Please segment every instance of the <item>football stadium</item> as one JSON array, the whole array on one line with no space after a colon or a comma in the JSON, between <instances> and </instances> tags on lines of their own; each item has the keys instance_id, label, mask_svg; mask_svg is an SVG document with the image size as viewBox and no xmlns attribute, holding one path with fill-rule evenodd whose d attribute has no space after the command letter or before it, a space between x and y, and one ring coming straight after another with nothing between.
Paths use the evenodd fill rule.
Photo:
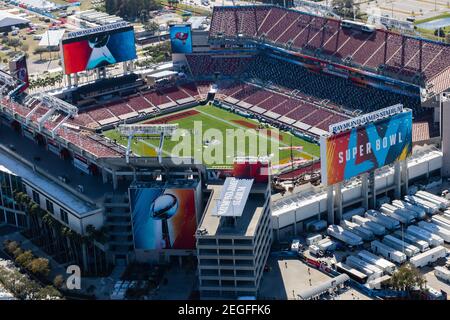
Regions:
<instances>
[{"instance_id":1,"label":"football stadium","mask_svg":"<svg viewBox=\"0 0 450 320\"><path fill-rule=\"evenodd\" d=\"M341 249L354 256L362 247L395 263L414 262L414 252L406 257L399 249L386 249L385 239L395 232L381 216L401 220L401 226L438 234L448 244L450 223L442 220L450 203L440 196L450 174L450 128L447 124L450 114L450 45L420 37L410 32L271 5L255 5L215 6L206 28L197 28L190 22L170 25L171 62L139 69L133 25L122 21L65 33L59 44L62 69L68 86L30 93L25 54L10 62L9 72L0 71L0 167L2 179L0 225L13 225L62 265L79 264L87 275L102 276L135 263L196 265L200 298L271 297L260 293L272 248L297 240L309 244L308 254L300 258L332 278L338 273L347 274L368 297L383 297L371 282L390 275L366 267L349 267L340 260L331 271L318 257ZM428 204L421 192L434 193L436 205ZM325 291L321 289L295 298L317 297ZM32 202L38 206L38 214L30 215ZM82 73L89 73L94 79L82 81ZM312 235L320 235L321 242L310 241Z\"/></svg>"}]
</instances>

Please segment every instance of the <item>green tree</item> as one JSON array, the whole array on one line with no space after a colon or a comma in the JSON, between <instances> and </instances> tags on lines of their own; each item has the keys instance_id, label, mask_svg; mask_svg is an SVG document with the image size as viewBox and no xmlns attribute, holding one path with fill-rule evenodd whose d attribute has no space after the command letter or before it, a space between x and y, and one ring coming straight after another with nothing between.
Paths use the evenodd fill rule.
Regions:
<instances>
[{"instance_id":1,"label":"green tree","mask_svg":"<svg viewBox=\"0 0 450 320\"><path fill-rule=\"evenodd\" d=\"M359 6L353 2L355 1L353 0L332 0L332 3L333 11L342 17L347 18L353 18L353 16L358 17L360 14Z\"/></svg>"},{"instance_id":2,"label":"green tree","mask_svg":"<svg viewBox=\"0 0 450 320\"><path fill-rule=\"evenodd\" d=\"M42 62L43 58L42 60L42 54L46 52L48 52L48 50L44 47L38 47L36 48L35 48L33 52L35 55L38 54L40 58L39 58Z\"/></svg>"},{"instance_id":3,"label":"green tree","mask_svg":"<svg viewBox=\"0 0 450 320\"><path fill-rule=\"evenodd\" d=\"M401 266L392 276L390 280L390 283L393 289L405 291L411 291L418 288L423 289L426 283L426 281L422 275L417 268L408 263Z\"/></svg>"},{"instance_id":4,"label":"green tree","mask_svg":"<svg viewBox=\"0 0 450 320\"><path fill-rule=\"evenodd\" d=\"M59 275L55 276L55 277L53 281L53 285L58 289L62 288L62 287L64 284L64 277L62 275Z\"/></svg>"},{"instance_id":5,"label":"green tree","mask_svg":"<svg viewBox=\"0 0 450 320\"><path fill-rule=\"evenodd\" d=\"M16 257L15 261L21 266L25 268L28 268L29 265L34 258L33 254L32 254L31 250L28 250L24 252Z\"/></svg>"},{"instance_id":6,"label":"green tree","mask_svg":"<svg viewBox=\"0 0 450 320\"><path fill-rule=\"evenodd\" d=\"M14 251L20 247L16 241L8 241L7 239L4 243L5 250L10 254L13 254Z\"/></svg>"},{"instance_id":7,"label":"green tree","mask_svg":"<svg viewBox=\"0 0 450 320\"><path fill-rule=\"evenodd\" d=\"M16 258L22 254L23 252L23 250L19 247L15 249L12 253L14 257L15 258Z\"/></svg>"},{"instance_id":8,"label":"green tree","mask_svg":"<svg viewBox=\"0 0 450 320\"><path fill-rule=\"evenodd\" d=\"M49 263L48 259L42 258L36 258L32 260L29 265L29 270L33 273L39 275L47 276L49 274L50 270Z\"/></svg>"},{"instance_id":9,"label":"green tree","mask_svg":"<svg viewBox=\"0 0 450 320\"><path fill-rule=\"evenodd\" d=\"M143 10L146 14L149 11L158 9L161 6L154 0L105 0L105 9L107 13L120 16L126 20L134 20L139 17L142 21Z\"/></svg>"},{"instance_id":10,"label":"green tree","mask_svg":"<svg viewBox=\"0 0 450 320\"><path fill-rule=\"evenodd\" d=\"M147 22L149 23L144 24L144 29L148 32L152 33L156 33L159 29L159 25L155 22L153 21Z\"/></svg>"},{"instance_id":11,"label":"green tree","mask_svg":"<svg viewBox=\"0 0 450 320\"><path fill-rule=\"evenodd\" d=\"M434 35L438 37L445 37L445 32L443 28L438 28L440 29L437 29L434 31Z\"/></svg>"},{"instance_id":12,"label":"green tree","mask_svg":"<svg viewBox=\"0 0 450 320\"><path fill-rule=\"evenodd\" d=\"M47 286L45 287L40 289L36 294L34 298L38 300L48 300L53 299L62 298L62 296L60 292L52 286Z\"/></svg>"},{"instance_id":13,"label":"green tree","mask_svg":"<svg viewBox=\"0 0 450 320\"><path fill-rule=\"evenodd\" d=\"M9 39L9 44L8 42L9 46L10 46L14 48L14 51L17 51L17 48L21 46L22 46L23 43L18 39L16 38L11 38L13 39Z\"/></svg>"}]
</instances>

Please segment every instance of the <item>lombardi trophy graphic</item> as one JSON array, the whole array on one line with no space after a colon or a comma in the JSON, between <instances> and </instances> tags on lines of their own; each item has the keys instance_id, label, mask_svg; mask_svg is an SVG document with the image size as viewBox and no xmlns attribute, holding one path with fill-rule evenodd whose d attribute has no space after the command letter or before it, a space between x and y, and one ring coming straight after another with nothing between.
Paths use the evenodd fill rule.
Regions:
<instances>
[{"instance_id":1,"label":"lombardi trophy graphic","mask_svg":"<svg viewBox=\"0 0 450 320\"><path fill-rule=\"evenodd\" d=\"M167 220L174 216L177 211L178 207L178 203L177 199L174 195L170 194L163 194L154 200L150 207L150 217L156 220L161 220L162 228L162 235L164 243L164 248L166 249L171 248L171 244L168 224Z\"/></svg>"},{"instance_id":2,"label":"lombardi trophy graphic","mask_svg":"<svg viewBox=\"0 0 450 320\"><path fill-rule=\"evenodd\" d=\"M110 36L109 34L99 34L101 35L96 35L88 40L89 45L92 49L91 55L90 55L86 69L90 70L99 67L110 64L116 63L116 59L115 59L110 51L107 46Z\"/></svg>"}]
</instances>

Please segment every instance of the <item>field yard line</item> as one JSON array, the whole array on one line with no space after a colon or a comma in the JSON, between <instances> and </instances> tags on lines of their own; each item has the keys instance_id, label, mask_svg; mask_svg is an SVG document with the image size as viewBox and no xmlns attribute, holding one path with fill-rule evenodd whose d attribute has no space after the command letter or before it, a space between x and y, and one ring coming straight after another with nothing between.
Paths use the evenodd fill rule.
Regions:
<instances>
[{"instance_id":1,"label":"field yard line","mask_svg":"<svg viewBox=\"0 0 450 320\"><path fill-rule=\"evenodd\" d=\"M156 149L155 152L160 147L152 144L144 140L137 140L147 145ZM164 150L164 147L162 151L165 155L171 156L173 155L169 152Z\"/></svg>"},{"instance_id":2,"label":"field yard line","mask_svg":"<svg viewBox=\"0 0 450 320\"><path fill-rule=\"evenodd\" d=\"M243 128L243 127L234 123L223 119L216 116L210 114L202 110L196 109L198 112L217 120L228 124L237 128ZM269 140L276 142L277 140L274 138L265 136L258 134L258 136L260 136L266 139L267 140L271 139ZM313 159L316 158L315 156L303 150L300 152L308 155L312 157ZM280 144L286 147L291 146L287 144L278 139L278 141Z\"/></svg>"}]
</instances>

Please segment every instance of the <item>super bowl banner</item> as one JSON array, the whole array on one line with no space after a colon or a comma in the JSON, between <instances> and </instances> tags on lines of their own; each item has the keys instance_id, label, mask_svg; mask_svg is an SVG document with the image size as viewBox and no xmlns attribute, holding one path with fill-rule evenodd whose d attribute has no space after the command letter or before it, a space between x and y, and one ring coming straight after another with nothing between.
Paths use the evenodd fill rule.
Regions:
<instances>
[{"instance_id":1,"label":"super bowl banner","mask_svg":"<svg viewBox=\"0 0 450 320\"><path fill-rule=\"evenodd\" d=\"M334 135L321 137L321 159L322 181L323 185L332 185L350 179L363 173L372 171L397 161L406 159L412 153L412 111L404 109L405 111L385 119L348 130Z\"/></svg>"},{"instance_id":2,"label":"super bowl banner","mask_svg":"<svg viewBox=\"0 0 450 320\"><path fill-rule=\"evenodd\" d=\"M145 188L129 188L132 217L132 221L135 249L151 250L172 249L191 249L195 248L195 239L194 235L197 227L196 222L195 194L193 189L177 189Z\"/></svg>"}]
</instances>

